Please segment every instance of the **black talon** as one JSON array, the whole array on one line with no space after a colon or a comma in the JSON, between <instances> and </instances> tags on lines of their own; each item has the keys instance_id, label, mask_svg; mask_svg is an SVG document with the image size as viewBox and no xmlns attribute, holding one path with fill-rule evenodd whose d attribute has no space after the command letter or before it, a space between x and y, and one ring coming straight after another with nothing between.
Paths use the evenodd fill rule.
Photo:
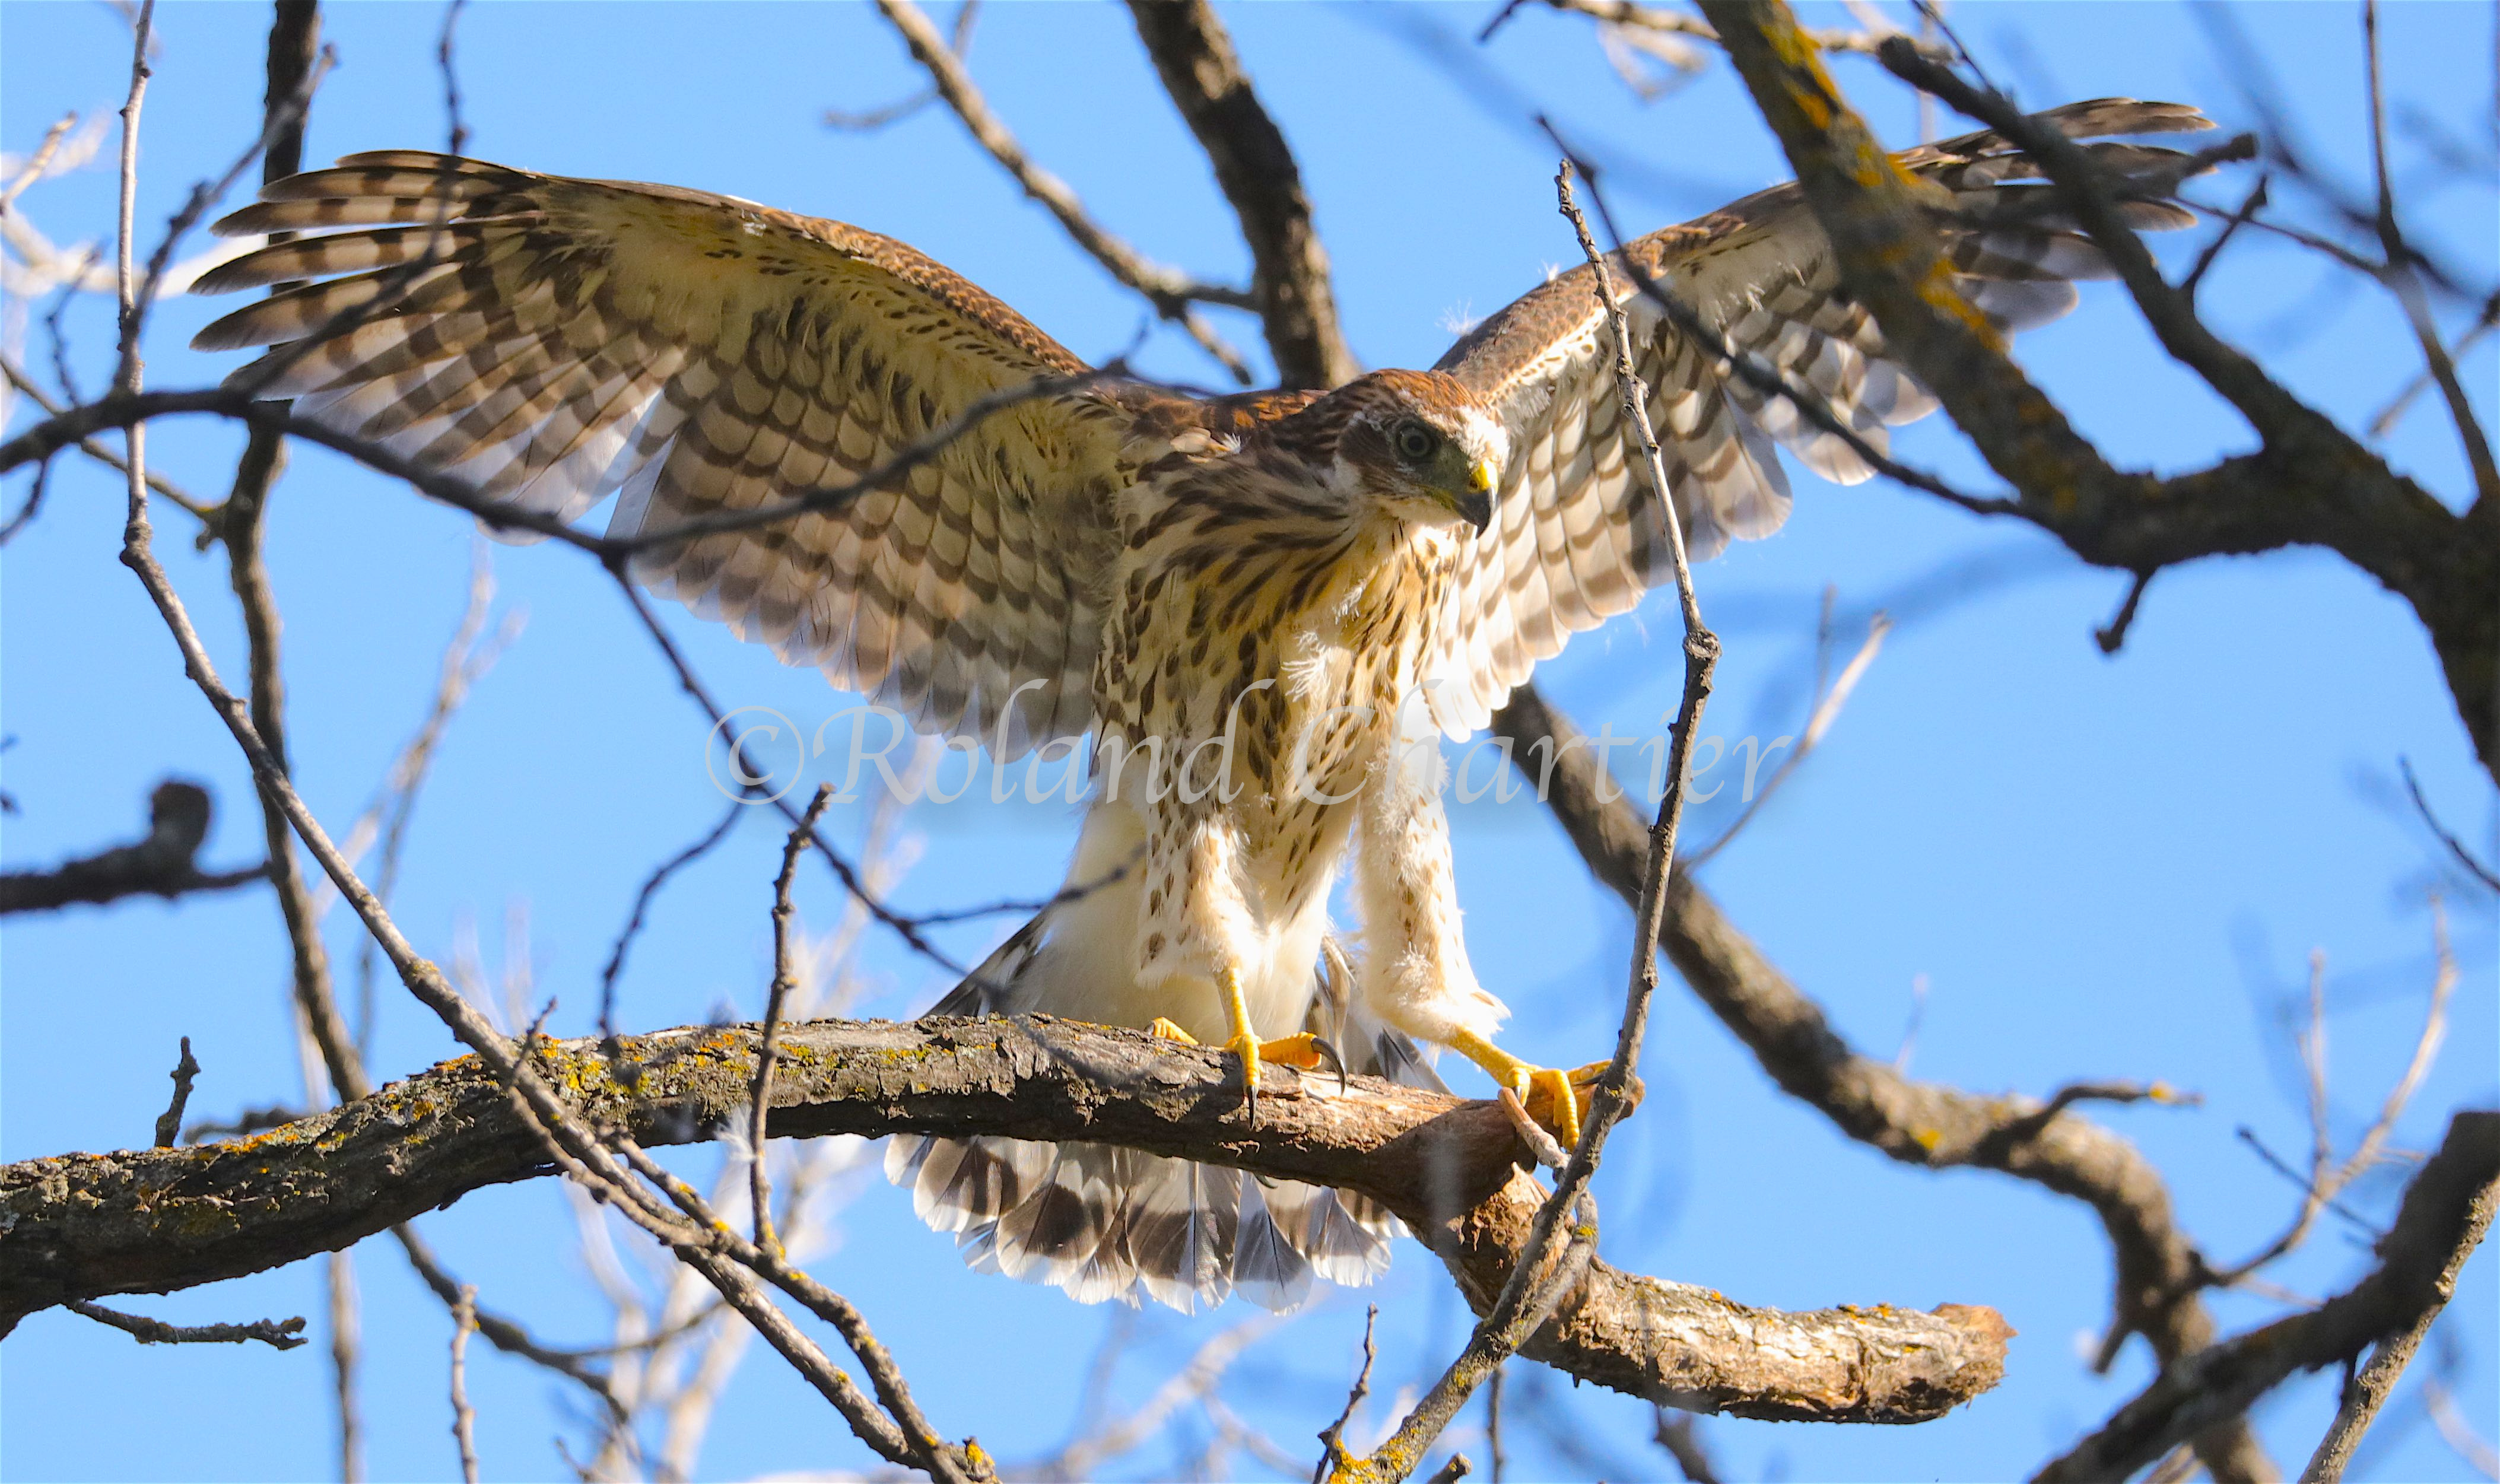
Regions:
<instances>
[{"instance_id":1,"label":"black talon","mask_svg":"<svg viewBox=\"0 0 2500 1484\"><path fill-rule=\"evenodd\" d=\"M1311 1039L1312 1049L1324 1056L1336 1072L1340 1085L1340 1094L1349 1090L1348 1074L1346 1065L1338 1049L1326 1039L1314 1035Z\"/></svg>"}]
</instances>

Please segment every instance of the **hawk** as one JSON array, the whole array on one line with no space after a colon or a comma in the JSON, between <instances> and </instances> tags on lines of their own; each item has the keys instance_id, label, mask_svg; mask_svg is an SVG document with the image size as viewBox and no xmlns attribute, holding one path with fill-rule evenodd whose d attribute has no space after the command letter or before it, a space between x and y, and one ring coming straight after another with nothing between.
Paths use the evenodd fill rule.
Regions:
<instances>
[{"instance_id":1,"label":"hawk","mask_svg":"<svg viewBox=\"0 0 2500 1484\"><path fill-rule=\"evenodd\" d=\"M1317 1066L1324 1044L1362 1070L1430 1083L1415 1042L1454 1049L1573 1132L1583 1079L1525 1063L1495 1044L1504 1009L1468 968L1438 785L1438 737L1466 738L1566 639L1632 607L1668 571L1666 520L1679 519L1694 558L1777 529L1792 501L1775 445L1843 484L1872 473L1856 449L1729 368L1731 352L1774 366L1871 446L1935 406L1840 287L1829 247L1793 184L1627 244L1615 265L1671 488L1656 491L1628 458L1605 327L1587 266L1556 277L1466 333L1431 371L1376 371L1336 389L1201 397L1092 369L1007 306L905 245L849 225L684 188L551 177L444 154L391 150L277 181L218 231L292 235L207 274L201 292L292 283L201 331L200 348L273 347L237 376L324 424L458 478L504 506L571 521L613 492L609 535L643 539L631 577L935 732L986 744L1000 763L1094 735L1094 790L1064 892L937 1007L944 1013L1050 1013L1222 1044L1240 1057L1253 1109L1262 1060ZM1299 1304L1319 1279L1361 1284L1385 1268L1395 1219L1360 1197L1104 1146L897 1136L886 1170L974 1265L1099 1300ZM1935 224L1966 299L2006 331L2052 319L2077 302L2071 280L2111 275L2029 160L1989 132L1901 153L1901 168L1941 187ZM2107 142L2090 148L2141 227L2187 225L2166 197L2188 164L2177 151ZM2183 106L2103 99L2043 115L2078 140L2208 127ZM769 522L665 538L688 522L844 486L964 420L934 455L849 497ZM1364 933L1357 966L1328 937L1331 888L1349 853ZM1692 316L1662 314L1639 279L1681 298Z\"/></svg>"}]
</instances>

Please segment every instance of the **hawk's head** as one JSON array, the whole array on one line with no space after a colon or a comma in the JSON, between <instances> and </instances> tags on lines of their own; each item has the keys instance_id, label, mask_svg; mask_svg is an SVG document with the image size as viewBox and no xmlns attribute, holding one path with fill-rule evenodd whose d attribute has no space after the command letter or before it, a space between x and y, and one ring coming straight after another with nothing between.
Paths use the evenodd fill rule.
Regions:
<instances>
[{"instance_id":1,"label":"hawk's head","mask_svg":"<svg viewBox=\"0 0 2500 1484\"><path fill-rule=\"evenodd\" d=\"M1347 494L1375 501L1398 516L1420 524L1445 526L1463 520L1479 532L1489 525L1508 445L1502 426L1481 409L1464 384L1443 373L1384 371L1364 376L1314 403L1304 413L1324 436L1314 461L1324 466L1329 484ZM1332 448L1324 435L1333 432Z\"/></svg>"}]
</instances>

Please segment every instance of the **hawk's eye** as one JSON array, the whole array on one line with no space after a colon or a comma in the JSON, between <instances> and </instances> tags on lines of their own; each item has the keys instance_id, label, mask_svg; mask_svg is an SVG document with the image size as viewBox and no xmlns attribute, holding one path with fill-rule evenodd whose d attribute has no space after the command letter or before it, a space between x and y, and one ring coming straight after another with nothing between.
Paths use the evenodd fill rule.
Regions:
<instances>
[{"instance_id":1,"label":"hawk's eye","mask_svg":"<svg viewBox=\"0 0 2500 1484\"><path fill-rule=\"evenodd\" d=\"M1394 432L1394 446L1400 459L1410 464L1420 464L1431 456L1438 443L1434 434L1421 423L1409 420L1400 424Z\"/></svg>"}]
</instances>

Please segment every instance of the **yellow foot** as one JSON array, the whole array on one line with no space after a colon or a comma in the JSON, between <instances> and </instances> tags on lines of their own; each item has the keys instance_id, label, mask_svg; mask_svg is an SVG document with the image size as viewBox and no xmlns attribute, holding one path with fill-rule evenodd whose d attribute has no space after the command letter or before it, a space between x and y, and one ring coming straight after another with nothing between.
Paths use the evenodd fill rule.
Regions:
<instances>
[{"instance_id":1,"label":"yellow foot","mask_svg":"<svg viewBox=\"0 0 2500 1484\"><path fill-rule=\"evenodd\" d=\"M1334 1048L1321 1037L1304 1033L1272 1040L1255 1041L1245 1037L1237 1037L1225 1043L1225 1049L1247 1055L1255 1055L1255 1059L1307 1070L1331 1064ZM1194 1035L1168 1018L1159 1017L1148 1026L1148 1033L1155 1038L1192 1045L1203 1044Z\"/></svg>"},{"instance_id":2,"label":"yellow foot","mask_svg":"<svg viewBox=\"0 0 2500 1484\"><path fill-rule=\"evenodd\" d=\"M1255 1103L1257 1080L1256 1067L1259 1062L1271 1062L1306 1071L1330 1065L1337 1072L1342 1088L1347 1071L1337 1049L1325 1039L1306 1033L1269 1040L1259 1040L1245 1033L1226 1042L1223 1048L1244 1058L1249 1095ZM1167 1017L1157 1017L1147 1029L1155 1038L1192 1045L1201 1044L1195 1036Z\"/></svg>"},{"instance_id":3,"label":"yellow foot","mask_svg":"<svg viewBox=\"0 0 2500 1484\"><path fill-rule=\"evenodd\" d=\"M1594 1093L1594 1084L1611 1064L1597 1061L1570 1071L1538 1067L1504 1052L1480 1037L1464 1033L1450 1044L1517 1095L1531 1117L1554 1134L1566 1152L1577 1146Z\"/></svg>"}]
</instances>

